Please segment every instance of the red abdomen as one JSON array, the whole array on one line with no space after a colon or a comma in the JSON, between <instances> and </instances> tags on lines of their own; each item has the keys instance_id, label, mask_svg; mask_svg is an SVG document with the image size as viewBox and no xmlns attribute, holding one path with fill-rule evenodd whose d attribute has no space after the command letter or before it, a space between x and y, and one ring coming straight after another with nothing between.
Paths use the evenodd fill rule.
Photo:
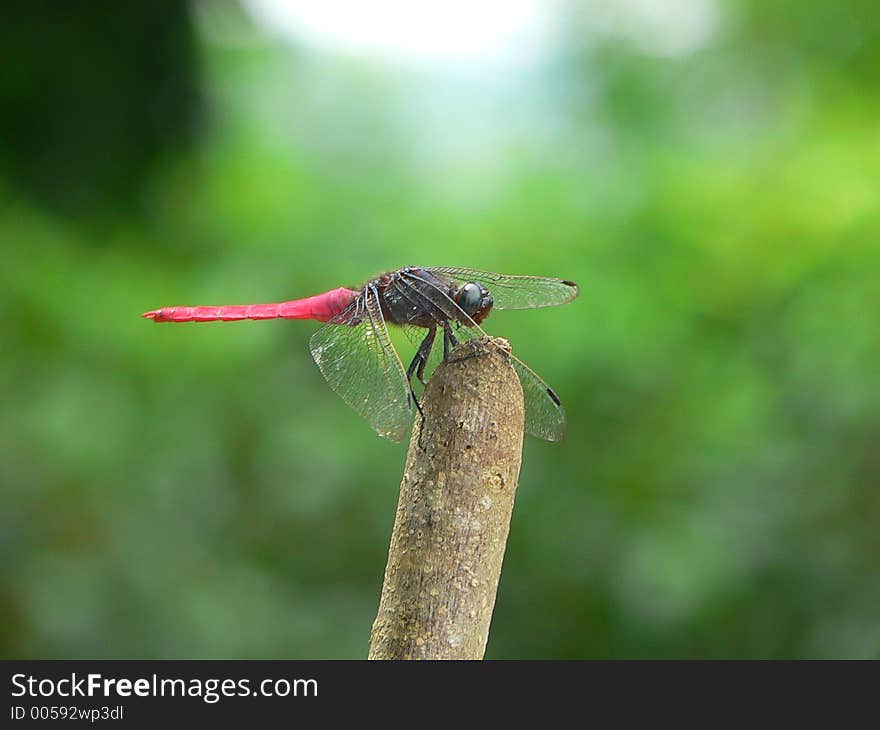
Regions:
<instances>
[{"instance_id":1,"label":"red abdomen","mask_svg":"<svg viewBox=\"0 0 880 730\"><path fill-rule=\"evenodd\" d=\"M278 318L293 319L310 319L327 322L348 307L358 293L346 288L339 288L314 296L280 303L239 305L203 306L173 306L147 312L141 316L159 322L183 322L232 321L250 319L254 320Z\"/></svg>"}]
</instances>

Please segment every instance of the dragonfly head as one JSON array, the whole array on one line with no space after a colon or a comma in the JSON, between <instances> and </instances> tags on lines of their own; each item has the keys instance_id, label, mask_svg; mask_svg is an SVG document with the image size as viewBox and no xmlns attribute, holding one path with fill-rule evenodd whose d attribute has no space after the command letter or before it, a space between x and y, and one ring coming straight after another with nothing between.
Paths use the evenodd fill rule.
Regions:
<instances>
[{"instance_id":1,"label":"dragonfly head","mask_svg":"<svg viewBox=\"0 0 880 730\"><path fill-rule=\"evenodd\" d=\"M478 324L481 323L490 312L493 305L493 298L487 289L477 282L467 282L454 291L453 298L457 305Z\"/></svg>"}]
</instances>

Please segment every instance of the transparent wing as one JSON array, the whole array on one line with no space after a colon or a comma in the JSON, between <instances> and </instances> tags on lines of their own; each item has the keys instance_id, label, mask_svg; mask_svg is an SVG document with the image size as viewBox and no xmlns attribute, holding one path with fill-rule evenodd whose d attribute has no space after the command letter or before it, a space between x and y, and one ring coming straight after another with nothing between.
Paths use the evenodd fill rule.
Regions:
<instances>
[{"instance_id":1,"label":"transparent wing","mask_svg":"<svg viewBox=\"0 0 880 730\"><path fill-rule=\"evenodd\" d=\"M554 442L564 439L567 429L567 421L565 411L557 394L540 376L518 358L511 353L510 360L519 378L523 390L525 417L525 431L532 436ZM486 335L477 327L463 326L455 329L455 335L460 342Z\"/></svg>"},{"instance_id":2,"label":"transparent wing","mask_svg":"<svg viewBox=\"0 0 880 730\"><path fill-rule=\"evenodd\" d=\"M527 309L561 305L571 301L578 296L579 288L574 282L562 279L530 276L505 275L471 269L448 267L428 267L428 271L462 284L471 281L483 284L492 295L495 309Z\"/></svg>"},{"instance_id":3,"label":"transparent wing","mask_svg":"<svg viewBox=\"0 0 880 730\"><path fill-rule=\"evenodd\" d=\"M549 441L559 441L564 438L567 428L567 421L564 409L555 391L527 365L511 354L511 362L519 377L523 391L525 411L525 431L531 435Z\"/></svg>"},{"instance_id":4,"label":"transparent wing","mask_svg":"<svg viewBox=\"0 0 880 730\"><path fill-rule=\"evenodd\" d=\"M310 338L310 348L313 358L327 381L345 402L367 420L376 432L394 442L399 442L410 432L412 419L410 395L403 367L389 337L375 289L368 288L350 307L332 319Z\"/></svg>"},{"instance_id":5,"label":"transparent wing","mask_svg":"<svg viewBox=\"0 0 880 730\"><path fill-rule=\"evenodd\" d=\"M525 411L525 431L530 435L550 441L559 441L565 436L567 423L564 409L555 391L528 366L511 354L511 362L519 377L523 391ZM419 294L429 300L432 306L445 313L448 321L458 322L453 327L456 338L461 341L487 336L484 330L478 325L451 299L431 282L421 278L416 274L407 274L403 280ZM438 334L434 349L442 349L442 329Z\"/></svg>"}]
</instances>

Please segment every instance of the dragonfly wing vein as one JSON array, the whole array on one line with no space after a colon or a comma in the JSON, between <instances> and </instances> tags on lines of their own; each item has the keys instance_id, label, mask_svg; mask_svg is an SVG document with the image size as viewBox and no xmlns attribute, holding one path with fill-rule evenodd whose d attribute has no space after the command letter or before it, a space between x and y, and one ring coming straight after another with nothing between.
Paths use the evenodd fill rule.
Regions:
<instances>
[{"instance_id":1,"label":"dragonfly wing vein","mask_svg":"<svg viewBox=\"0 0 880 730\"><path fill-rule=\"evenodd\" d=\"M500 274L472 269L449 267L431 267L426 270L448 278L461 285L470 281L481 283L491 292L494 302L494 308L501 310L538 308L561 305L571 301L578 296L579 288L574 282L557 278Z\"/></svg>"},{"instance_id":2,"label":"dragonfly wing vein","mask_svg":"<svg viewBox=\"0 0 880 730\"><path fill-rule=\"evenodd\" d=\"M375 289L367 287L353 305L318 330L310 339L310 348L315 361L328 383L346 403L368 421L376 432L394 442L400 442L409 431L411 423L411 408L408 389L402 364L390 340Z\"/></svg>"}]
</instances>

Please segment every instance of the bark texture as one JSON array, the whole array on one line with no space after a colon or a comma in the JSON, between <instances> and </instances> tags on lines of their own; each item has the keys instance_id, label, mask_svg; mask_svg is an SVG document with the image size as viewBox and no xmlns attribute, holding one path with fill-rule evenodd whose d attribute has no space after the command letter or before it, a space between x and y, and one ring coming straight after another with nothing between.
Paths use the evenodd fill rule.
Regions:
<instances>
[{"instance_id":1,"label":"bark texture","mask_svg":"<svg viewBox=\"0 0 880 730\"><path fill-rule=\"evenodd\" d=\"M369 659L481 659L484 655L508 533L521 462L524 419L523 396L519 380L506 355L509 351L506 341L486 338L462 343L450 353L449 361L437 367L421 401L425 419L416 418L403 476L378 614L371 631Z\"/></svg>"}]
</instances>

